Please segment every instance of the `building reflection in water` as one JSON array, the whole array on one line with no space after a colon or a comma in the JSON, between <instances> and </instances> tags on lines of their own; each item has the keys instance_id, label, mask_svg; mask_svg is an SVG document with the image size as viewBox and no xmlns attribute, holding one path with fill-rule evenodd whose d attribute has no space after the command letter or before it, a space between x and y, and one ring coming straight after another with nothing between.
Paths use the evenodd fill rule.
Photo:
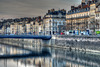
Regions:
<instances>
[{"instance_id":1,"label":"building reflection in water","mask_svg":"<svg viewBox=\"0 0 100 67\"><path fill-rule=\"evenodd\" d=\"M68 49L52 48L42 47L36 49L34 48L37 48L32 46L32 49L34 49L37 51L42 51L40 50L45 48L49 50L48 51L53 55L50 57L32 57L22 58L6 59L1 59L0 62L0 67L2 66L3 67L100 67L100 55L87 52L73 51L71 51ZM0 45L0 53L1 55L8 54L15 54L28 53L29 51L24 50L17 48L12 47L5 45Z\"/></svg>"}]
</instances>

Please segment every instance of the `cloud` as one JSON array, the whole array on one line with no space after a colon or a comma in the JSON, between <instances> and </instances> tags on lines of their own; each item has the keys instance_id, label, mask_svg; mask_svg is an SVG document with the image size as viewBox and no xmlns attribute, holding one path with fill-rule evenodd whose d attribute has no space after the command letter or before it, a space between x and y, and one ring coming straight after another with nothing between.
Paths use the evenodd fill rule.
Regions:
<instances>
[{"instance_id":1,"label":"cloud","mask_svg":"<svg viewBox=\"0 0 100 67\"><path fill-rule=\"evenodd\" d=\"M11 17L24 17L29 16L30 17L37 16L41 16L45 15L45 14L48 10L53 8L57 9L61 8L59 9L65 8L63 9L69 10L71 5L76 4L78 4L82 1L80 0L0 0L0 17L4 16Z\"/></svg>"}]
</instances>

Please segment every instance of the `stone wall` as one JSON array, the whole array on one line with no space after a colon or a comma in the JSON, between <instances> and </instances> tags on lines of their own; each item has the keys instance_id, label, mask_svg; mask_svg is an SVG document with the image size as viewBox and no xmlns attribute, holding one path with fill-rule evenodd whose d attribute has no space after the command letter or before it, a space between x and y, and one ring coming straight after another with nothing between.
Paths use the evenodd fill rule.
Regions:
<instances>
[{"instance_id":1,"label":"stone wall","mask_svg":"<svg viewBox=\"0 0 100 67\"><path fill-rule=\"evenodd\" d=\"M55 36L55 39L52 40L56 40L55 41L54 45L59 46L70 47L82 49L95 50L99 50L100 52L100 37L94 36Z\"/></svg>"}]
</instances>

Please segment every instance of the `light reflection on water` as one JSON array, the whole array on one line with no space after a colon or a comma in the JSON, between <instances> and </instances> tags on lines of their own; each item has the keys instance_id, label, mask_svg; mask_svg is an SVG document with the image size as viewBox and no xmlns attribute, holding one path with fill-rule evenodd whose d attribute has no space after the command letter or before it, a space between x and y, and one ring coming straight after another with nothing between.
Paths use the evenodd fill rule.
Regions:
<instances>
[{"instance_id":1,"label":"light reflection on water","mask_svg":"<svg viewBox=\"0 0 100 67\"><path fill-rule=\"evenodd\" d=\"M68 49L55 48L49 47L41 47L37 49L34 48L36 47L29 47L35 50L33 51L38 51L38 52L45 48L48 49L49 53L50 52L52 56L47 57L43 56L45 57L32 57L22 58L6 59L1 59L0 62L0 67L100 67L100 56L98 55L96 55L91 53L83 52L79 52L71 51ZM29 53L29 51L18 48L13 47L5 45L0 45L0 54L2 55L6 54L9 55L14 54L18 54Z\"/></svg>"}]
</instances>

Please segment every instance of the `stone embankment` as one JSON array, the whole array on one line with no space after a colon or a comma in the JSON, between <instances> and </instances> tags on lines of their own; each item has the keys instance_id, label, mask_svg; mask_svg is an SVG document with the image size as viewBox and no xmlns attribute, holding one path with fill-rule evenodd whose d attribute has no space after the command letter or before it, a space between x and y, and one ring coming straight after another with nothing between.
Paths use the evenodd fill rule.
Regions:
<instances>
[{"instance_id":1,"label":"stone embankment","mask_svg":"<svg viewBox=\"0 0 100 67\"><path fill-rule=\"evenodd\" d=\"M38 40L34 39L14 39L10 38L12 39L8 38L9 39L5 38L7 39L0 39L0 44L4 43L11 46L21 47L24 48L25 47L26 48L37 47L35 48L39 47L40 49L41 44L41 40L37 39Z\"/></svg>"},{"instance_id":2,"label":"stone embankment","mask_svg":"<svg viewBox=\"0 0 100 67\"><path fill-rule=\"evenodd\" d=\"M80 48L82 50L93 51L97 52L100 51L100 37L96 36L53 36L53 40L52 41L56 42L54 43L56 47L57 46L66 47L74 48L79 50ZM55 40L56 41L54 41L54 40Z\"/></svg>"},{"instance_id":3,"label":"stone embankment","mask_svg":"<svg viewBox=\"0 0 100 67\"><path fill-rule=\"evenodd\" d=\"M89 51L96 52L100 52L100 37L96 36L52 36L52 39L48 41L47 40L45 41L43 41L39 39L1 39L0 41L3 42L3 41L7 43L11 43L12 45L12 43L16 45L23 46L24 46L28 47L29 45L37 48L37 47L41 46L39 47L43 46L50 47L61 48L65 48L65 49L69 48L71 50L76 50ZM46 44L44 43L46 42Z\"/></svg>"}]
</instances>

